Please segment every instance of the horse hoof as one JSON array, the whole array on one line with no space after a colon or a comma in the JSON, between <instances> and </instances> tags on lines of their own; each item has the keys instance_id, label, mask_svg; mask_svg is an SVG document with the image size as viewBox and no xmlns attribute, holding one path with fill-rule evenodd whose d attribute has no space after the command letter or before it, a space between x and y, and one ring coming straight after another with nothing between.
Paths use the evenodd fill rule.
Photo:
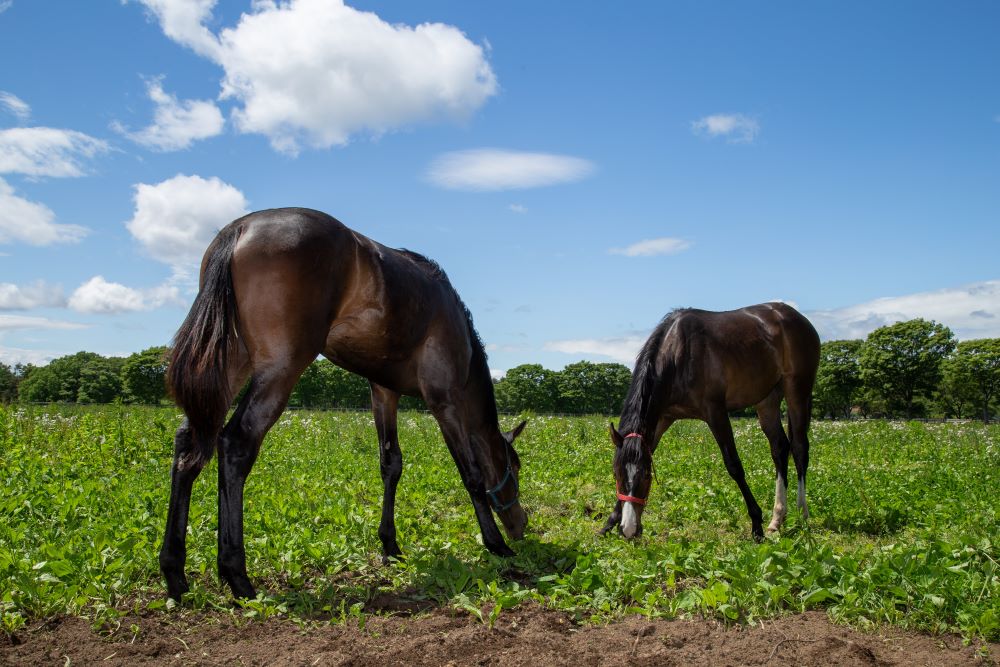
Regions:
<instances>
[{"instance_id":1,"label":"horse hoof","mask_svg":"<svg viewBox=\"0 0 1000 667\"><path fill-rule=\"evenodd\" d=\"M382 556L382 564L385 566L389 565L395 562L401 562L405 560L405 556L400 552L395 553L384 553Z\"/></svg>"},{"instance_id":2,"label":"horse hoof","mask_svg":"<svg viewBox=\"0 0 1000 667\"><path fill-rule=\"evenodd\" d=\"M516 554L510 547L503 543L498 545L488 546L487 548L490 552L498 556L505 557L512 557L516 555Z\"/></svg>"}]
</instances>

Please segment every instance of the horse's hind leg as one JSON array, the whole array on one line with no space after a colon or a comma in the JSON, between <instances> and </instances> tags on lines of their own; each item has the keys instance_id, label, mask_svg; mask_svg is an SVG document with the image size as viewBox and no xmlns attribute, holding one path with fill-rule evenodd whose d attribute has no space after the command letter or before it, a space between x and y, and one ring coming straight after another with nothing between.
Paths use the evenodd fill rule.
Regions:
<instances>
[{"instance_id":1,"label":"horse's hind leg","mask_svg":"<svg viewBox=\"0 0 1000 667\"><path fill-rule=\"evenodd\" d=\"M774 391L756 406L759 422L763 431L768 439L776 472L774 508L771 521L767 529L768 534L779 530L783 524L787 515L787 483L788 461L790 450L790 443L781 424L780 405L782 396L780 388L776 387Z\"/></svg>"},{"instance_id":2,"label":"horse's hind leg","mask_svg":"<svg viewBox=\"0 0 1000 667\"><path fill-rule=\"evenodd\" d=\"M168 596L179 602L184 594L189 588L184 571L186 556L186 535L191 494L194 481L206 463L194 453L208 449L195 441L186 418L177 431L174 440L174 457L171 473L171 489L164 540L159 555L159 563L161 571L167 581ZM215 438L214 434L209 437Z\"/></svg>"},{"instance_id":3,"label":"horse's hind leg","mask_svg":"<svg viewBox=\"0 0 1000 667\"><path fill-rule=\"evenodd\" d=\"M263 438L280 416L299 377L316 355L301 354L289 355L275 355L283 361L263 363L256 360L247 392L223 431L219 443L219 508L218 554L217 561L220 578L228 584L236 598L254 598L256 593L247 575L243 528L243 498L245 482L256 460Z\"/></svg>"},{"instance_id":4,"label":"horse's hind leg","mask_svg":"<svg viewBox=\"0 0 1000 667\"><path fill-rule=\"evenodd\" d=\"M387 562L390 557L400 557L402 553L397 542L394 515L396 488L402 472L402 457L399 445L397 429L398 393L371 382L372 410L379 441L380 469L384 489L381 519L378 532L383 548L383 560Z\"/></svg>"},{"instance_id":5,"label":"horse's hind leg","mask_svg":"<svg viewBox=\"0 0 1000 667\"><path fill-rule=\"evenodd\" d=\"M751 491L745 479L744 469L737 451L730 421L724 405L712 407L706 420L721 450L725 465L730 475L737 484L744 498L745 502L752 525L752 534L754 539L758 541L763 540L762 517L762 512Z\"/></svg>"},{"instance_id":6,"label":"horse's hind leg","mask_svg":"<svg viewBox=\"0 0 1000 667\"><path fill-rule=\"evenodd\" d=\"M195 435L186 418L175 434L175 452L171 475L171 491L165 536L159 556L160 568L167 582L168 596L179 602L183 594L189 589L184 572L186 557L186 535L191 494L193 483L216 448L218 433ZM240 349L229 372L230 395L234 395L246 378L246 352ZM219 423L223 421L225 415L218 415Z\"/></svg>"},{"instance_id":7,"label":"horse's hind leg","mask_svg":"<svg viewBox=\"0 0 1000 667\"><path fill-rule=\"evenodd\" d=\"M808 519L808 509L806 499L806 476L809 459L809 446L808 433L811 416L811 401L812 383L799 380L795 378L789 378L785 384L785 398L788 409L788 422L792 456L795 464L798 479L797 504L804 522Z\"/></svg>"}]
</instances>

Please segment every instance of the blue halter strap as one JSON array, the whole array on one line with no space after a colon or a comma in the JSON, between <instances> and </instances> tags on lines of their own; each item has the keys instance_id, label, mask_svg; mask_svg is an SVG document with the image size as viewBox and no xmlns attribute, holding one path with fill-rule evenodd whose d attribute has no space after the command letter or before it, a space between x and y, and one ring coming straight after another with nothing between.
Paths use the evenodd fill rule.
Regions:
<instances>
[{"instance_id":1,"label":"blue halter strap","mask_svg":"<svg viewBox=\"0 0 1000 667\"><path fill-rule=\"evenodd\" d=\"M506 471L504 476L498 484L485 492L494 511L499 513L508 509L518 502L519 496L519 487L517 478L514 476L511 464L509 450L505 448L506 460ZM512 479L514 486L514 494L512 499L506 503L502 503L498 495ZM505 443L506 447L509 449L510 445Z\"/></svg>"}]
</instances>

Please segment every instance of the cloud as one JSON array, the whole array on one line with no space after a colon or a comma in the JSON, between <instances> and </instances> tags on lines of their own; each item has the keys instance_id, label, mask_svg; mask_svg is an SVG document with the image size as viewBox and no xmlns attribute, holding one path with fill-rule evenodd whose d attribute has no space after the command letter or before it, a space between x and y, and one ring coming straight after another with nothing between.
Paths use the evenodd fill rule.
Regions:
<instances>
[{"instance_id":1,"label":"cloud","mask_svg":"<svg viewBox=\"0 0 1000 667\"><path fill-rule=\"evenodd\" d=\"M29 105L15 95L4 91L0 91L0 107L4 108L22 122L27 120L30 116L31 109ZM3 10L1 4L0 6L0 14Z\"/></svg>"},{"instance_id":2,"label":"cloud","mask_svg":"<svg viewBox=\"0 0 1000 667\"><path fill-rule=\"evenodd\" d=\"M219 57L220 45L215 35L204 26L205 22L210 19L216 0L139 0L154 16L158 20L165 35L171 39L190 48L200 55L216 61Z\"/></svg>"},{"instance_id":3,"label":"cloud","mask_svg":"<svg viewBox=\"0 0 1000 667\"><path fill-rule=\"evenodd\" d=\"M946 325L961 339L1000 337L1000 279L962 286L893 297L885 297L859 304L831 310L812 311L806 313L824 340L863 338L876 328L897 322L917 318L933 320Z\"/></svg>"},{"instance_id":4,"label":"cloud","mask_svg":"<svg viewBox=\"0 0 1000 667\"><path fill-rule=\"evenodd\" d=\"M356 10L337 0L254 1L252 12L243 14L237 25L213 34L203 25L211 16L214 0L140 0L157 18L167 36L221 65L224 71L221 98L234 100L240 105L231 115L239 132L264 134L278 151L295 155L303 144L321 149L346 144L356 133L367 132L377 135L416 122L445 118L466 119L497 91L496 77L486 59L483 47L470 41L458 28L436 22L411 26L387 23L373 13Z\"/></svg>"},{"instance_id":5,"label":"cloud","mask_svg":"<svg viewBox=\"0 0 1000 667\"><path fill-rule=\"evenodd\" d=\"M46 364L62 354L57 352L33 349L32 350L0 346L0 363L4 363L11 366L18 364L32 364L37 366ZM0 12L2 12L2 5L0 5Z\"/></svg>"},{"instance_id":6,"label":"cloud","mask_svg":"<svg viewBox=\"0 0 1000 667\"><path fill-rule=\"evenodd\" d=\"M0 0L0 14L8 10L13 4L13 0Z\"/></svg>"},{"instance_id":7,"label":"cloud","mask_svg":"<svg viewBox=\"0 0 1000 667\"><path fill-rule=\"evenodd\" d=\"M110 282L98 275L92 278L75 290L69 299L68 306L76 312L98 314L114 314L149 310L169 302L180 303L179 290L174 286L166 285L146 290L139 290L117 283Z\"/></svg>"},{"instance_id":8,"label":"cloud","mask_svg":"<svg viewBox=\"0 0 1000 667\"><path fill-rule=\"evenodd\" d=\"M712 137L725 136L730 143L752 143L758 134L760 129L758 122L754 119L742 114L715 114L704 117L691 123L692 131L696 134Z\"/></svg>"},{"instance_id":9,"label":"cloud","mask_svg":"<svg viewBox=\"0 0 1000 667\"><path fill-rule=\"evenodd\" d=\"M16 173L37 177L78 177L85 173L81 160L108 151L109 147L106 142L77 131L43 127L0 129L0 173Z\"/></svg>"},{"instance_id":10,"label":"cloud","mask_svg":"<svg viewBox=\"0 0 1000 667\"><path fill-rule=\"evenodd\" d=\"M649 334L597 339L577 339L549 341L544 344L544 349L569 354L588 354L608 357L631 366L634 362L638 353Z\"/></svg>"},{"instance_id":11,"label":"cloud","mask_svg":"<svg viewBox=\"0 0 1000 667\"><path fill-rule=\"evenodd\" d=\"M42 246L57 243L68 243L77 242L89 232L86 228L76 225L54 224L55 213L45 205L16 196L13 189L4 179L0 178L0 243L21 242L36 246Z\"/></svg>"},{"instance_id":12,"label":"cloud","mask_svg":"<svg viewBox=\"0 0 1000 667\"><path fill-rule=\"evenodd\" d=\"M140 183L135 186L133 217L125 225L149 256L172 267L177 274L196 276L200 260L207 246L218 230L233 220L247 213L247 200L241 191L215 177L206 179L196 175L180 175L153 185Z\"/></svg>"},{"instance_id":13,"label":"cloud","mask_svg":"<svg viewBox=\"0 0 1000 667\"><path fill-rule=\"evenodd\" d=\"M147 81L147 91L151 100L156 104L153 124L136 132L130 132L118 123L113 124L114 129L138 144L160 151L172 151L186 149L195 141L215 136L221 133L224 126L224 119L220 110L213 102L206 100L187 100L181 101L163 90L160 79Z\"/></svg>"},{"instance_id":14,"label":"cloud","mask_svg":"<svg viewBox=\"0 0 1000 667\"><path fill-rule=\"evenodd\" d=\"M16 330L49 329L47 330L75 330L89 328L90 325L80 323L56 320L41 317L6 315L0 315L0 332Z\"/></svg>"},{"instance_id":15,"label":"cloud","mask_svg":"<svg viewBox=\"0 0 1000 667\"><path fill-rule=\"evenodd\" d=\"M520 204L509 204L508 209L515 213L522 214L527 213L527 208Z\"/></svg>"},{"instance_id":16,"label":"cloud","mask_svg":"<svg viewBox=\"0 0 1000 667\"><path fill-rule=\"evenodd\" d=\"M596 169L592 162L578 157L541 153L520 152L500 149L473 149L442 154L433 161L426 173L427 179L435 185L450 189L478 191L492 191L531 188L578 181L590 175Z\"/></svg>"},{"instance_id":17,"label":"cloud","mask_svg":"<svg viewBox=\"0 0 1000 667\"><path fill-rule=\"evenodd\" d=\"M630 257L645 256L670 255L679 253L691 247L692 243L686 240L668 237L662 237L654 239L643 240L623 248L610 248L607 253L611 254L622 255Z\"/></svg>"},{"instance_id":18,"label":"cloud","mask_svg":"<svg viewBox=\"0 0 1000 667\"><path fill-rule=\"evenodd\" d=\"M46 284L43 280L26 286L20 286L10 283L0 283L0 310L26 310L43 307L61 307L66 305L66 299L60 286Z\"/></svg>"}]
</instances>

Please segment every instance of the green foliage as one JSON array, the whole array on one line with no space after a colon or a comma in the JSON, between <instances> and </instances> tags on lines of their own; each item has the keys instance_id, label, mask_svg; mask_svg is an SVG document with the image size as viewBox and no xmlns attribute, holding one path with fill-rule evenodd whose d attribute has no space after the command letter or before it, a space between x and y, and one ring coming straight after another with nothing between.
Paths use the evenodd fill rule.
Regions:
<instances>
[{"instance_id":1,"label":"green foliage","mask_svg":"<svg viewBox=\"0 0 1000 667\"><path fill-rule=\"evenodd\" d=\"M6 364L0 363L0 403L9 403L16 399L19 379L12 368Z\"/></svg>"},{"instance_id":2,"label":"green foliage","mask_svg":"<svg viewBox=\"0 0 1000 667\"><path fill-rule=\"evenodd\" d=\"M168 348L164 346L158 346L149 348L128 357L122 366L121 373L122 390L125 400L129 402L153 405L160 403L167 395L165 381Z\"/></svg>"},{"instance_id":3,"label":"green foliage","mask_svg":"<svg viewBox=\"0 0 1000 667\"><path fill-rule=\"evenodd\" d=\"M512 544L518 556L500 560L481 548L472 507L432 417L402 412L398 425L406 463L398 494L397 525L406 560L383 567L377 531L382 496L375 431L368 413L287 413L269 434L246 490L246 539L249 569L263 594L238 612L250 619L364 620L364 611L388 596L458 607L491 625L508 609L527 599L570 612L581 620L608 620L628 613L667 618L699 613L728 622L750 622L808 609L826 610L833 618L864 627L887 624L933 632L957 632L994 641L1000 640L1000 425L820 422L813 425L809 492L811 519L807 528L793 508L780 537L753 544L740 493L724 469L707 426L683 421L670 428L656 455L658 479L643 517L645 536L636 542L595 535L614 499L605 419L536 417L517 443L523 466L520 492L531 517L526 539ZM156 558L165 520L173 433L181 418L174 409L137 407L0 407L0 624L9 631L59 615L83 615L96 624L113 624L124 614L168 611ZM229 607L229 594L215 576L216 470L213 461L196 483L191 507L187 570L193 588L184 601L195 610ZM773 486L773 468L766 440L753 419L734 424L750 487L766 508Z\"/></svg>"},{"instance_id":4,"label":"green foliage","mask_svg":"<svg viewBox=\"0 0 1000 667\"><path fill-rule=\"evenodd\" d=\"M104 395L108 384L115 382L107 377L109 367L105 358L90 352L80 352L53 360L46 366L27 366L18 388L20 400L32 402L80 402L80 391L83 386L87 397Z\"/></svg>"},{"instance_id":5,"label":"green foliage","mask_svg":"<svg viewBox=\"0 0 1000 667\"><path fill-rule=\"evenodd\" d=\"M859 340L838 340L821 343L819 366L814 391L814 411L818 417L849 418L859 390L862 384L860 375L859 356L863 341Z\"/></svg>"},{"instance_id":6,"label":"green foliage","mask_svg":"<svg viewBox=\"0 0 1000 667\"><path fill-rule=\"evenodd\" d=\"M862 381L871 392L882 400L889 411L894 414L903 414L907 417L915 416L918 400L931 397L940 382L942 361L955 349L955 341L951 331L945 326L932 321L915 319L878 328L870 333L861 349L860 358L860 374Z\"/></svg>"},{"instance_id":7,"label":"green foliage","mask_svg":"<svg viewBox=\"0 0 1000 667\"><path fill-rule=\"evenodd\" d=\"M980 417L985 421L990 419L993 402L1000 396L1000 338L961 341L953 353L944 363L944 378L942 393L951 398L953 403L968 402L976 408Z\"/></svg>"},{"instance_id":8,"label":"green foliage","mask_svg":"<svg viewBox=\"0 0 1000 667\"><path fill-rule=\"evenodd\" d=\"M557 412L559 397L559 372L547 369L539 364L525 364L509 369L503 379L497 383L495 390L498 408L503 411L518 413L526 411L548 413Z\"/></svg>"},{"instance_id":9,"label":"green foliage","mask_svg":"<svg viewBox=\"0 0 1000 667\"><path fill-rule=\"evenodd\" d=\"M366 379L344 370L324 358L311 363L299 380L292 394L291 404L308 408L368 408L371 403L369 383Z\"/></svg>"},{"instance_id":10,"label":"green foliage","mask_svg":"<svg viewBox=\"0 0 1000 667\"><path fill-rule=\"evenodd\" d=\"M580 361L566 366L557 376L558 392L558 411L568 413L614 415L620 411L631 380L631 372L626 366L616 363L594 363L586 361Z\"/></svg>"}]
</instances>

